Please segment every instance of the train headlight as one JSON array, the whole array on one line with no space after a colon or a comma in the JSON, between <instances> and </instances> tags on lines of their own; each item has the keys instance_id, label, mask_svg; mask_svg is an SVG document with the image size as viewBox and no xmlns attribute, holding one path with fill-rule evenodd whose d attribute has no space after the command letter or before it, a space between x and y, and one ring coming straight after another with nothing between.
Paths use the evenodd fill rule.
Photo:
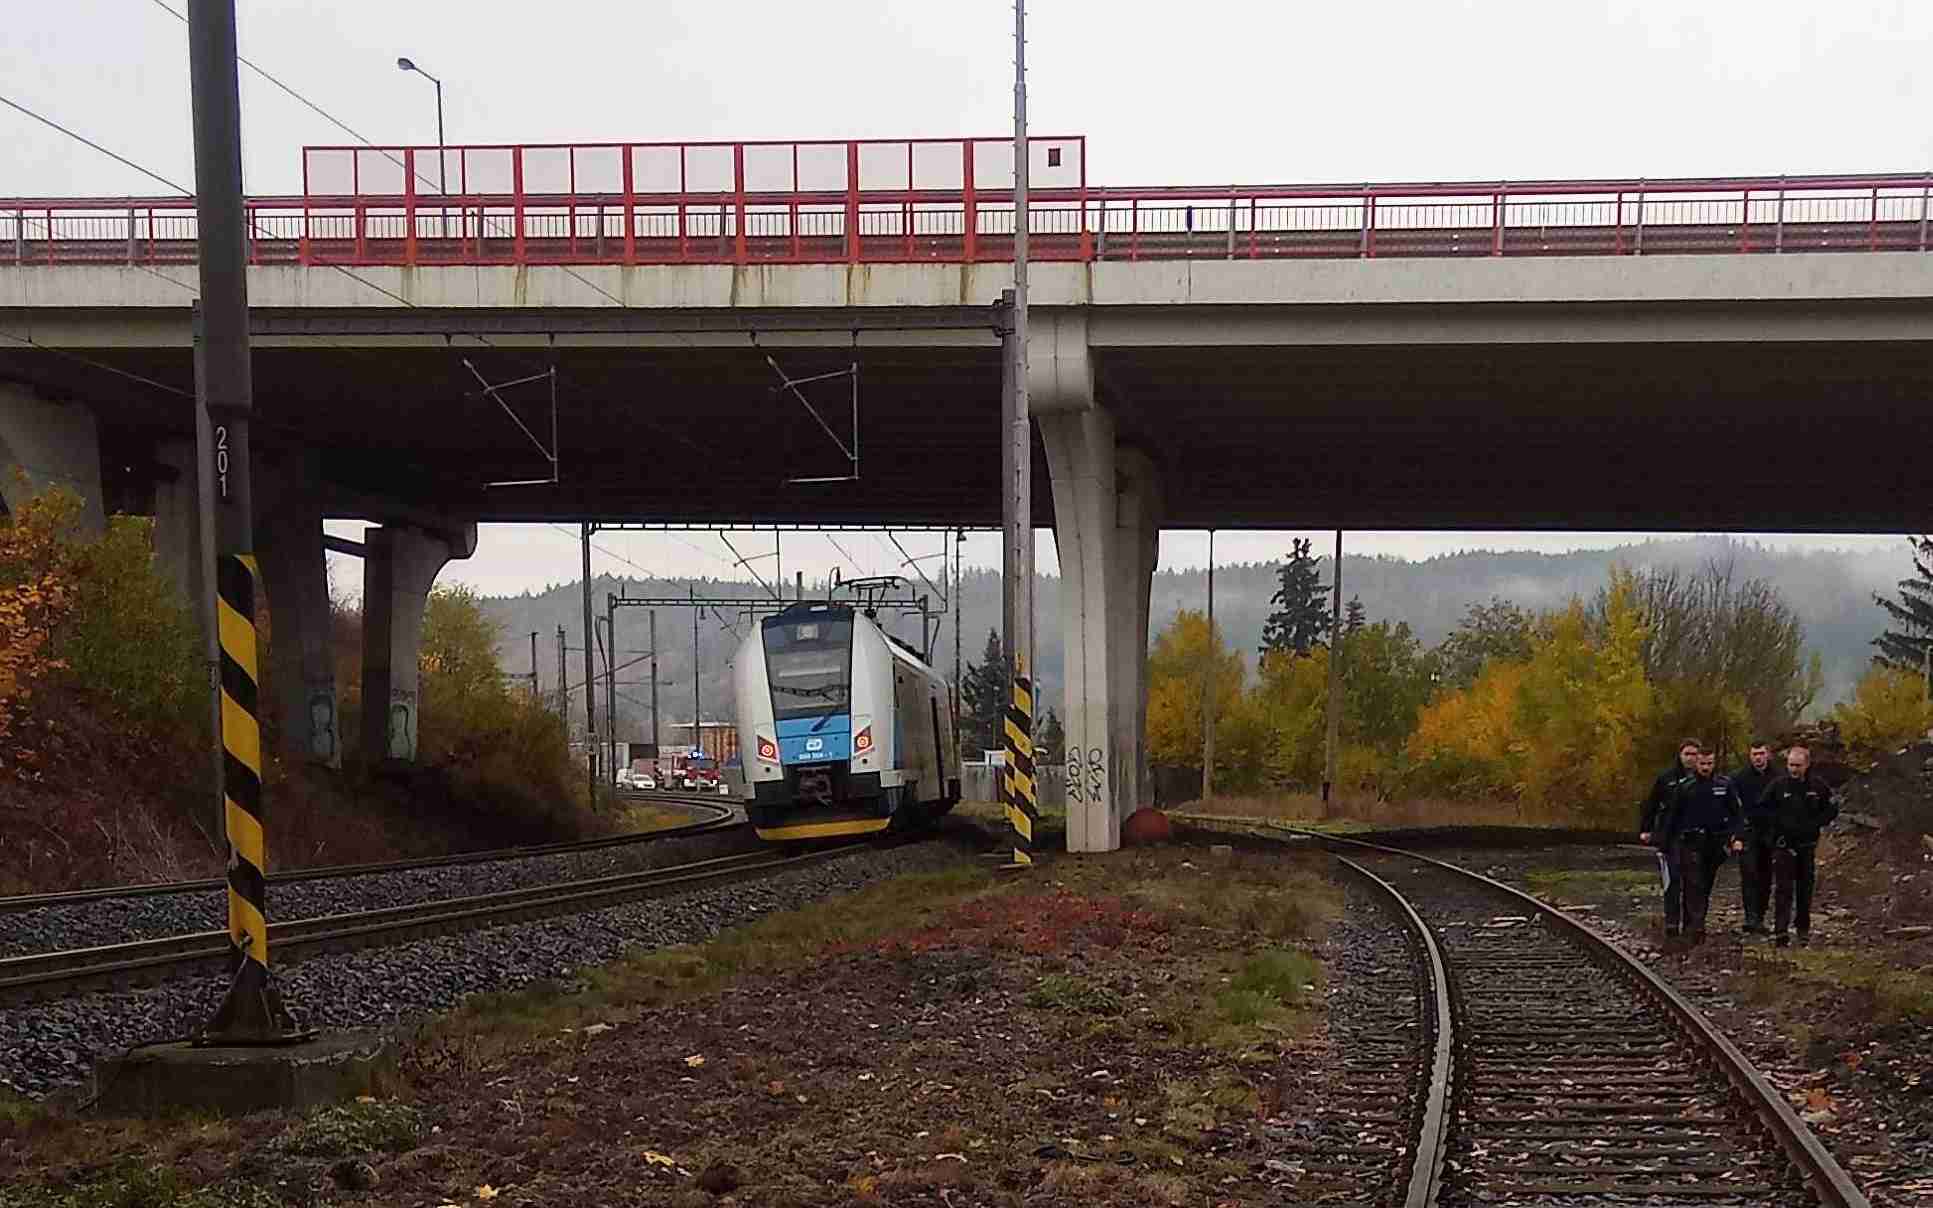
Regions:
<instances>
[{"instance_id":1,"label":"train headlight","mask_svg":"<svg viewBox=\"0 0 1933 1208\"><path fill-rule=\"evenodd\" d=\"M764 736L758 736L757 741L757 756L762 761L770 763L778 763L779 755L777 745L773 740Z\"/></svg>"}]
</instances>

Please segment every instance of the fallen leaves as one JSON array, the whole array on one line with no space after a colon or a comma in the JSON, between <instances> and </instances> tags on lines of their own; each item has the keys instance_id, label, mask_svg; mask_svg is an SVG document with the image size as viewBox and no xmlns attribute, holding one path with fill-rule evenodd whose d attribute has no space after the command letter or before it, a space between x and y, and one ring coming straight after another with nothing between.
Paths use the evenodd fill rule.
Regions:
<instances>
[{"instance_id":1,"label":"fallen leaves","mask_svg":"<svg viewBox=\"0 0 1933 1208\"><path fill-rule=\"evenodd\" d=\"M473 1192L478 1200L487 1201L497 1197L499 1193L498 1189L488 1184L484 1184L476 1187Z\"/></svg>"},{"instance_id":2,"label":"fallen leaves","mask_svg":"<svg viewBox=\"0 0 1933 1208\"><path fill-rule=\"evenodd\" d=\"M676 1161L668 1155L652 1150L644 1150L641 1156L646 1163L653 1166L660 1166L670 1168L676 1166Z\"/></svg>"},{"instance_id":3,"label":"fallen leaves","mask_svg":"<svg viewBox=\"0 0 1933 1208\"><path fill-rule=\"evenodd\" d=\"M694 1054L686 1057L684 1061L687 1067L694 1068L702 1067L705 1063L707 1059L702 1055L698 1054Z\"/></svg>"}]
</instances>

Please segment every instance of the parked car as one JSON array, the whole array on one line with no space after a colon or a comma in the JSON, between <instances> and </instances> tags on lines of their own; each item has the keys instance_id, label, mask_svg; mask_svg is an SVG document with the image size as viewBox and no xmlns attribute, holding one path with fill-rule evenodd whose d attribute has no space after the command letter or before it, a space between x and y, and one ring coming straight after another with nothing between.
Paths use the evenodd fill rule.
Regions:
<instances>
[{"instance_id":1,"label":"parked car","mask_svg":"<svg viewBox=\"0 0 1933 1208\"><path fill-rule=\"evenodd\" d=\"M615 775L615 785L619 788L635 788L633 773L630 768L620 768Z\"/></svg>"},{"instance_id":2,"label":"parked car","mask_svg":"<svg viewBox=\"0 0 1933 1208\"><path fill-rule=\"evenodd\" d=\"M637 773L633 779L633 788L649 791L658 788L655 780L649 773Z\"/></svg>"}]
</instances>

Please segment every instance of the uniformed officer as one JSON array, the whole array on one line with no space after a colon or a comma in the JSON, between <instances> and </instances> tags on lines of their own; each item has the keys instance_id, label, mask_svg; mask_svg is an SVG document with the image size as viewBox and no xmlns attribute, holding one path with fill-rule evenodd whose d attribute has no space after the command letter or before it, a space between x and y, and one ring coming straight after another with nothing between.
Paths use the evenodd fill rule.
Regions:
<instances>
[{"instance_id":1,"label":"uniformed officer","mask_svg":"<svg viewBox=\"0 0 1933 1208\"><path fill-rule=\"evenodd\" d=\"M1640 807L1639 842L1651 845L1657 850L1662 882L1667 935L1677 934L1682 902L1682 884L1675 873L1664 833L1680 782L1692 774L1697 755L1703 744L1699 738L1685 738L1679 745L1677 761L1655 778L1650 792Z\"/></svg>"},{"instance_id":2,"label":"uniformed officer","mask_svg":"<svg viewBox=\"0 0 1933 1208\"><path fill-rule=\"evenodd\" d=\"M1706 747L1696 754L1692 774L1678 782L1666 828L1668 854L1674 877L1682 886L1683 926L1689 942L1695 945L1705 940L1705 925L1712 888L1727 851L1742 851L1743 809L1730 777L1716 774L1716 754ZM1667 936L1675 933L1677 928L1668 908L1666 923Z\"/></svg>"},{"instance_id":3,"label":"uniformed officer","mask_svg":"<svg viewBox=\"0 0 1933 1208\"><path fill-rule=\"evenodd\" d=\"M1810 751L1805 745L1795 745L1786 752L1786 772L1766 788L1762 807L1770 811L1773 831L1772 871L1774 888L1775 944L1788 945L1788 926L1795 927L1800 945L1810 943L1810 912L1816 881L1816 849L1822 830L1836 818L1840 808L1829 785L1810 770ZM1795 891L1796 919L1793 912Z\"/></svg>"},{"instance_id":4,"label":"uniformed officer","mask_svg":"<svg viewBox=\"0 0 1933 1208\"><path fill-rule=\"evenodd\" d=\"M1750 745L1747 764L1730 776L1742 803L1747 832L1744 849L1740 856L1740 883L1744 918L1743 931L1750 934L1764 934L1764 920L1772 886L1773 833L1770 814L1762 805L1765 789L1784 772L1773 765L1771 745L1763 739L1756 739Z\"/></svg>"}]
</instances>

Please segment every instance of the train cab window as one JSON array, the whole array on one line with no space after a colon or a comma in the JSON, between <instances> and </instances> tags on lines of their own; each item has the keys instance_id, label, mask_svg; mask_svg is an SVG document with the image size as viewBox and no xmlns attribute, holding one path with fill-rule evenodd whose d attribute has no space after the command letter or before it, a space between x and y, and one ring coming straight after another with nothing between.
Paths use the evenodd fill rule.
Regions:
<instances>
[{"instance_id":1,"label":"train cab window","mask_svg":"<svg viewBox=\"0 0 1933 1208\"><path fill-rule=\"evenodd\" d=\"M815 716L846 710L850 702L852 617L834 614L803 617L773 617L762 622L762 635L772 693L775 719Z\"/></svg>"}]
</instances>

